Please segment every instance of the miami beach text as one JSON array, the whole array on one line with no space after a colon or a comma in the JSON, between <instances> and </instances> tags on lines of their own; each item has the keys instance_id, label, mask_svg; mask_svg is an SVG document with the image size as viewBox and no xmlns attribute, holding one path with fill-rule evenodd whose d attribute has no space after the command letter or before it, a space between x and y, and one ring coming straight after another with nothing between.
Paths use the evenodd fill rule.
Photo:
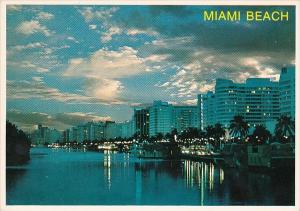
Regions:
<instances>
[{"instance_id":1,"label":"miami beach text","mask_svg":"<svg viewBox=\"0 0 300 211\"><path fill-rule=\"evenodd\" d=\"M259 11L249 10L245 11L233 10L232 11L228 10L227 11L221 10L213 10L207 11L209 10L204 10L203 13L203 20L206 21L238 21L243 20L255 22L271 21L275 22L282 21L288 21L289 19L289 15L288 11L280 11L276 10L272 11Z\"/></svg>"}]
</instances>

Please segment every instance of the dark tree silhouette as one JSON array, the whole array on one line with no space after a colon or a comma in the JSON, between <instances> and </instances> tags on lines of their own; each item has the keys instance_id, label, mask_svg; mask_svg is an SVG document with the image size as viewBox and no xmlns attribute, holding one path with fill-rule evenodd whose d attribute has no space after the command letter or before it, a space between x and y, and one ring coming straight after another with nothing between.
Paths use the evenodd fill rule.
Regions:
<instances>
[{"instance_id":1,"label":"dark tree silhouette","mask_svg":"<svg viewBox=\"0 0 300 211\"><path fill-rule=\"evenodd\" d=\"M218 146L220 149L221 142L221 138L223 138L225 136L226 132L222 125L223 124L218 123L216 125L215 123L214 130L214 137L216 140L219 146Z\"/></svg>"},{"instance_id":2,"label":"dark tree silhouette","mask_svg":"<svg viewBox=\"0 0 300 211\"><path fill-rule=\"evenodd\" d=\"M149 139L150 144L151 143L154 143L156 140L155 136L151 136Z\"/></svg>"},{"instance_id":3,"label":"dark tree silhouette","mask_svg":"<svg viewBox=\"0 0 300 211\"><path fill-rule=\"evenodd\" d=\"M17 129L17 127L13 124L8 121L6 121L6 165L10 165L21 164L27 162L30 158L29 151L30 153L30 141L26 134L21 130Z\"/></svg>"},{"instance_id":4,"label":"dark tree silhouette","mask_svg":"<svg viewBox=\"0 0 300 211\"><path fill-rule=\"evenodd\" d=\"M270 140L272 136L269 130L267 130L265 126L261 125L257 125L254 130L252 136L252 141L256 142L257 143L261 143L261 144L265 143L265 142Z\"/></svg>"},{"instance_id":5,"label":"dark tree silhouette","mask_svg":"<svg viewBox=\"0 0 300 211\"><path fill-rule=\"evenodd\" d=\"M213 138L215 133L214 127L211 125L209 125L205 128L206 132L206 137L209 138Z\"/></svg>"},{"instance_id":6,"label":"dark tree silhouette","mask_svg":"<svg viewBox=\"0 0 300 211\"><path fill-rule=\"evenodd\" d=\"M165 136L161 133L158 133L156 136L157 140L162 140L164 137Z\"/></svg>"},{"instance_id":7,"label":"dark tree silhouette","mask_svg":"<svg viewBox=\"0 0 300 211\"><path fill-rule=\"evenodd\" d=\"M208 139L209 143L215 147L219 147L220 145L221 138L224 137L226 132L222 125L219 123L218 123L213 126L211 125L207 126L205 130L206 130L206 138Z\"/></svg>"},{"instance_id":8,"label":"dark tree silhouette","mask_svg":"<svg viewBox=\"0 0 300 211\"><path fill-rule=\"evenodd\" d=\"M291 117L287 116L281 116L277 121L277 123L275 129L275 134L276 138L277 138L282 141L295 141L295 122Z\"/></svg>"},{"instance_id":9,"label":"dark tree silhouette","mask_svg":"<svg viewBox=\"0 0 300 211\"><path fill-rule=\"evenodd\" d=\"M165 136L165 138L169 140L169 142L172 138L172 135L169 133L168 132Z\"/></svg>"},{"instance_id":10,"label":"dark tree silhouette","mask_svg":"<svg viewBox=\"0 0 300 211\"><path fill-rule=\"evenodd\" d=\"M233 120L230 121L230 125L229 129L230 131L230 135L243 139L248 133L249 127L247 122L246 121L245 122L243 117L238 115L239 116L234 116Z\"/></svg>"},{"instance_id":11,"label":"dark tree silhouette","mask_svg":"<svg viewBox=\"0 0 300 211\"><path fill-rule=\"evenodd\" d=\"M178 132L176 128L172 130L171 133L171 138L172 136L171 141L175 141L175 134L177 137L178 133Z\"/></svg>"}]
</instances>

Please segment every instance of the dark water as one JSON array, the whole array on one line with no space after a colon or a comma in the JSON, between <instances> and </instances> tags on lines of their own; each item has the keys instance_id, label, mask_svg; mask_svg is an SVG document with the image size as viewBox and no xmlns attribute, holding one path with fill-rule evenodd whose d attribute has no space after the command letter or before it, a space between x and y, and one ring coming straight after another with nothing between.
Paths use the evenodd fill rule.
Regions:
<instances>
[{"instance_id":1,"label":"dark water","mask_svg":"<svg viewBox=\"0 0 300 211\"><path fill-rule=\"evenodd\" d=\"M294 176L290 173L279 172L275 173L263 173L244 171L239 171L231 169L225 169L219 166L205 163L188 161L142 160L137 159L128 154L107 152L103 153L76 151L59 149L33 148L30 163L20 167L7 168L7 204L12 205L137 205L294 205Z\"/></svg>"}]
</instances>

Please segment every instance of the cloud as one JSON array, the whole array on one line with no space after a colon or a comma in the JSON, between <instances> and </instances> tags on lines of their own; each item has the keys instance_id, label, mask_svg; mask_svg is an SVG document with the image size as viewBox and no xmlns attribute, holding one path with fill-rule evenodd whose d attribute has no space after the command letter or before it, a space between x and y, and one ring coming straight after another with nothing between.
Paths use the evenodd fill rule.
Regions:
<instances>
[{"instance_id":1,"label":"cloud","mask_svg":"<svg viewBox=\"0 0 300 211\"><path fill-rule=\"evenodd\" d=\"M161 62L167 60L169 57L169 55L165 54L164 56L163 54L159 55L152 54L145 58L145 61L156 62Z\"/></svg>"},{"instance_id":2,"label":"cloud","mask_svg":"<svg viewBox=\"0 0 300 211\"><path fill-rule=\"evenodd\" d=\"M84 17L86 23L94 22L96 21L100 21L102 30L100 40L101 38L101 42L106 43L112 40L113 35L118 35L122 33L124 31L118 26L113 24L113 20L112 22L111 19L113 16L119 9L118 7L102 7L95 9L97 8L91 7L85 7L78 10L80 14ZM95 30L98 26L94 24L89 24L89 26L88 26L90 30Z\"/></svg>"},{"instance_id":3,"label":"cloud","mask_svg":"<svg viewBox=\"0 0 300 211\"><path fill-rule=\"evenodd\" d=\"M103 7L99 9L96 10L95 8L91 7L85 7L83 8L78 10L79 12L84 18L86 22L90 22L95 19L104 21L112 17L114 13L118 11L120 9L117 7Z\"/></svg>"},{"instance_id":4,"label":"cloud","mask_svg":"<svg viewBox=\"0 0 300 211\"><path fill-rule=\"evenodd\" d=\"M80 43L79 42L78 40L75 40L77 39L71 36L68 36L67 39L68 40L72 41L76 43Z\"/></svg>"},{"instance_id":5,"label":"cloud","mask_svg":"<svg viewBox=\"0 0 300 211\"><path fill-rule=\"evenodd\" d=\"M128 32L125 34L132 36L143 34L150 36L156 36L160 34L156 31L151 29L148 29L144 30L136 28L132 28L126 31Z\"/></svg>"},{"instance_id":6,"label":"cloud","mask_svg":"<svg viewBox=\"0 0 300 211\"><path fill-rule=\"evenodd\" d=\"M109 101L109 102L86 95L83 95L75 93L61 92L59 89L50 87L45 84L41 77L40 78L34 77L32 81L24 80L19 81L13 80L7 80L7 99L31 99L50 100L54 100L60 102L70 103L85 104L96 104L115 103L119 102L113 102Z\"/></svg>"},{"instance_id":7,"label":"cloud","mask_svg":"<svg viewBox=\"0 0 300 211\"><path fill-rule=\"evenodd\" d=\"M124 46L115 51L103 48L93 53L87 58L78 58L69 60L69 65L64 74L66 76L73 76L81 77L96 78L115 79L127 77L139 74L144 73L147 66L143 58L139 57L136 50L128 46Z\"/></svg>"},{"instance_id":8,"label":"cloud","mask_svg":"<svg viewBox=\"0 0 300 211\"><path fill-rule=\"evenodd\" d=\"M7 64L11 67L14 67L18 69L20 72L20 70L23 71L36 72L40 73L44 73L49 72L49 69L45 67L40 66L31 62L32 61L25 60L24 61L16 62L10 62Z\"/></svg>"},{"instance_id":9,"label":"cloud","mask_svg":"<svg viewBox=\"0 0 300 211\"><path fill-rule=\"evenodd\" d=\"M105 101L109 101L114 102L119 96L123 87L121 82L117 80L107 79L103 79L97 78L99 79L92 78L88 78L86 81L84 88L85 88L85 93L90 95L98 99Z\"/></svg>"},{"instance_id":10,"label":"cloud","mask_svg":"<svg viewBox=\"0 0 300 211\"><path fill-rule=\"evenodd\" d=\"M38 82L43 82L43 77L32 77L32 80Z\"/></svg>"},{"instance_id":11,"label":"cloud","mask_svg":"<svg viewBox=\"0 0 300 211\"><path fill-rule=\"evenodd\" d=\"M47 44L44 42L31 42L27 44L20 45L16 45L7 47L7 70L12 71L16 73L23 72L23 74L26 72L30 73L32 72L45 73L56 70L63 65L59 57L57 52L62 49L70 48L70 45L62 44L58 43L53 45L54 44Z\"/></svg>"},{"instance_id":12,"label":"cloud","mask_svg":"<svg viewBox=\"0 0 300 211\"><path fill-rule=\"evenodd\" d=\"M11 51L16 50L16 51L20 51L30 49L41 48L45 48L43 47L48 46L44 43L40 42L33 42L35 43L30 43L26 45L17 45L10 48Z\"/></svg>"},{"instance_id":13,"label":"cloud","mask_svg":"<svg viewBox=\"0 0 300 211\"><path fill-rule=\"evenodd\" d=\"M36 125L39 124L57 129L62 130L84 123L94 121L94 122L105 121L111 121L111 116L100 116L94 113L88 113L76 112L51 114L39 112L25 112L13 109L7 110L7 119L22 129L28 132L34 130Z\"/></svg>"},{"instance_id":14,"label":"cloud","mask_svg":"<svg viewBox=\"0 0 300 211\"><path fill-rule=\"evenodd\" d=\"M45 36L49 36L53 34L54 32L51 31L46 27L40 24L40 22L36 20L33 20L29 21L25 21L20 24L16 29L17 32L29 36L27 35L31 35L35 33L41 33L45 35Z\"/></svg>"},{"instance_id":15,"label":"cloud","mask_svg":"<svg viewBox=\"0 0 300 211\"><path fill-rule=\"evenodd\" d=\"M96 79L98 80L91 79L87 79L84 86L86 89L84 93L77 93L63 92L56 88L51 87L46 84L43 77L38 77L34 76L31 81L27 80L7 80L7 99L28 99L53 100L58 102L62 102L70 104L106 104L104 105L113 104L121 104L125 103L116 97L119 93L123 87L120 82L116 80L102 79Z\"/></svg>"},{"instance_id":16,"label":"cloud","mask_svg":"<svg viewBox=\"0 0 300 211\"><path fill-rule=\"evenodd\" d=\"M223 54L211 49L199 49L189 56L189 63L182 64L175 74L170 76L169 80L157 84L157 86L165 88L165 91L173 90L173 97L186 99L187 98L192 98L199 93L203 93L214 90L215 82L216 78L225 78L230 79L238 83L243 83L248 77L269 78L275 80L279 79L280 68L283 66L286 59L280 56L280 53L276 52L272 53L267 56L263 53L258 53L254 56L251 56L251 52L229 53ZM277 58L275 62L275 58Z\"/></svg>"},{"instance_id":17,"label":"cloud","mask_svg":"<svg viewBox=\"0 0 300 211\"><path fill-rule=\"evenodd\" d=\"M112 40L114 35L119 35L123 33L129 36L144 35L152 36L156 36L160 33L150 28L145 29L141 29L136 27L132 27L128 29L124 25L124 24L119 23L113 19L113 15L120 9L117 7L101 7L96 9L93 7L85 7L83 8L78 10L80 13L84 18L87 23L98 21L101 21L101 36L100 38L102 43L106 43L111 41ZM88 26L90 30L95 30L98 26L94 24L89 24Z\"/></svg>"},{"instance_id":18,"label":"cloud","mask_svg":"<svg viewBox=\"0 0 300 211\"><path fill-rule=\"evenodd\" d=\"M54 18L54 15L50 13L46 12L39 12L36 17L37 20L50 20Z\"/></svg>"},{"instance_id":19,"label":"cloud","mask_svg":"<svg viewBox=\"0 0 300 211\"><path fill-rule=\"evenodd\" d=\"M115 25L108 25L104 26L103 25L104 31L103 33L102 31L101 40L104 43L106 43L112 40L113 36L116 35L125 34L129 36L145 35L150 36L155 36L159 35L159 33L151 29L142 30L140 29L135 28L129 29L128 30L123 27L122 27Z\"/></svg>"},{"instance_id":20,"label":"cloud","mask_svg":"<svg viewBox=\"0 0 300 211\"><path fill-rule=\"evenodd\" d=\"M169 25L163 28L160 24L159 18L156 18L156 24L151 25L153 29L161 35L154 40L145 42L144 45L138 48L141 55L145 52L158 56L169 55L164 62L169 64L169 68L173 65L179 67L175 72L170 74L168 79L161 81L155 85L162 88L174 98L185 100L193 99L199 93L206 92L210 90L214 90L215 78L226 78L234 80L236 82L243 82L250 77L266 77L278 80L281 67L285 65L290 65L294 57L294 28L293 23L279 25L284 28L286 32L278 31L268 25L251 27L232 24L204 24L200 21L191 23L190 21L179 20L175 23L181 27L176 27ZM156 14L163 18L163 13Z\"/></svg>"},{"instance_id":21,"label":"cloud","mask_svg":"<svg viewBox=\"0 0 300 211\"><path fill-rule=\"evenodd\" d=\"M99 116L94 114L96 113L87 113L77 112L73 112L71 113L59 113L54 116L56 120L61 122L67 125L70 125L75 126L85 122L97 122L102 121L100 122L106 121L110 121L112 120L110 116Z\"/></svg>"},{"instance_id":22,"label":"cloud","mask_svg":"<svg viewBox=\"0 0 300 211\"><path fill-rule=\"evenodd\" d=\"M134 49L128 46L124 46L116 50L109 50L105 48L96 51L86 58L74 58L69 61L69 65L64 73L64 77L76 77L85 78L86 83L84 87L85 91L95 98L103 100L112 101L120 101L119 98L121 94L123 87L119 79L130 77L144 73L151 68L150 62L149 60L138 56L138 52ZM152 56L156 58L153 54Z\"/></svg>"},{"instance_id":23,"label":"cloud","mask_svg":"<svg viewBox=\"0 0 300 211\"><path fill-rule=\"evenodd\" d=\"M7 10L10 11L21 11L22 7L21 5L7 5Z\"/></svg>"},{"instance_id":24,"label":"cloud","mask_svg":"<svg viewBox=\"0 0 300 211\"><path fill-rule=\"evenodd\" d=\"M188 105L192 105L193 106L197 105L198 100L196 99L191 99L189 100L183 101L183 104Z\"/></svg>"},{"instance_id":25,"label":"cloud","mask_svg":"<svg viewBox=\"0 0 300 211\"><path fill-rule=\"evenodd\" d=\"M52 120L50 115L45 113L35 112L28 113L22 112L18 110L11 109L7 111L7 120L15 124L22 129L29 132L30 131L34 130L34 126L40 123L44 124L45 125L52 125L50 124Z\"/></svg>"},{"instance_id":26,"label":"cloud","mask_svg":"<svg viewBox=\"0 0 300 211\"><path fill-rule=\"evenodd\" d=\"M206 92L214 90L215 84L216 83L207 84L209 83L203 82L200 84L199 85L199 92L202 93L206 93Z\"/></svg>"},{"instance_id":27,"label":"cloud","mask_svg":"<svg viewBox=\"0 0 300 211\"><path fill-rule=\"evenodd\" d=\"M101 37L101 41L104 43L108 42L112 40L112 36L121 34L122 32L121 28L114 26L110 27L109 27L107 31L103 32Z\"/></svg>"},{"instance_id":28,"label":"cloud","mask_svg":"<svg viewBox=\"0 0 300 211\"><path fill-rule=\"evenodd\" d=\"M256 71L256 77L268 78L272 78L275 80L279 80L279 74L278 70L274 67L267 64L273 59L269 56L252 56L254 57L249 57L241 58L240 60L240 64L248 68L254 68L252 69ZM238 78L241 79L241 80L245 78L244 75L240 75L242 76Z\"/></svg>"},{"instance_id":29,"label":"cloud","mask_svg":"<svg viewBox=\"0 0 300 211\"><path fill-rule=\"evenodd\" d=\"M95 30L97 27L98 26L94 24L90 24L89 27L90 30Z\"/></svg>"},{"instance_id":30,"label":"cloud","mask_svg":"<svg viewBox=\"0 0 300 211\"><path fill-rule=\"evenodd\" d=\"M83 78L85 82L84 89L86 93L98 99L114 102L126 102L127 100L122 98L122 94L125 89L122 83L122 79L128 78L143 74L152 71L159 71L165 67L156 64L163 63L168 57L168 55L161 55L159 56L152 54L144 58L139 56L137 50L127 46L123 46L115 50L108 50L106 47L92 53L88 58L75 58L70 60L69 64L64 73L65 77Z\"/></svg>"},{"instance_id":31,"label":"cloud","mask_svg":"<svg viewBox=\"0 0 300 211\"><path fill-rule=\"evenodd\" d=\"M148 41L146 44L147 45L151 45L154 47L171 49L180 48L186 48L186 47L190 48L192 43L193 43L195 38L191 36L181 36L183 37L163 38L154 40L149 43Z\"/></svg>"}]
</instances>

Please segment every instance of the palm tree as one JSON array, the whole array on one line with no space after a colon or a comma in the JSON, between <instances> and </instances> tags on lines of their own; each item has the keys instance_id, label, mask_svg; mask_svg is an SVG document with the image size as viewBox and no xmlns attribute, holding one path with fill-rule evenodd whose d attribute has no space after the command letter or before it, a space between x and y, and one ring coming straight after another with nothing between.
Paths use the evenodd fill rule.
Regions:
<instances>
[{"instance_id":1,"label":"palm tree","mask_svg":"<svg viewBox=\"0 0 300 211\"><path fill-rule=\"evenodd\" d=\"M229 126L230 133L233 137L237 137L243 139L248 133L249 128L248 124L244 119L242 116L238 115L236 116L234 116L233 120L230 121L230 128Z\"/></svg>"},{"instance_id":2,"label":"palm tree","mask_svg":"<svg viewBox=\"0 0 300 211\"><path fill-rule=\"evenodd\" d=\"M216 125L215 123L214 130L214 136L217 141L219 141L219 149L222 147L220 147L221 145L221 138L223 138L225 136L226 132L222 125L223 124L218 123Z\"/></svg>"},{"instance_id":3,"label":"palm tree","mask_svg":"<svg viewBox=\"0 0 300 211\"><path fill-rule=\"evenodd\" d=\"M215 137L218 139L225 136L226 131L225 130L222 125L223 124L218 123L216 125L215 123L214 129Z\"/></svg>"},{"instance_id":4,"label":"palm tree","mask_svg":"<svg viewBox=\"0 0 300 211\"><path fill-rule=\"evenodd\" d=\"M157 140L162 140L164 137L163 133L158 133L156 136Z\"/></svg>"},{"instance_id":5,"label":"palm tree","mask_svg":"<svg viewBox=\"0 0 300 211\"><path fill-rule=\"evenodd\" d=\"M252 136L254 140L261 143L265 143L265 142L270 140L272 136L269 130L267 130L265 126L261 125L257 125L255 128L254 132L253 132Z\"/></svg>"},{"instance_id":6,"label":"palm tree","mask_svg":"<svg viewBox=\"0 0 300 211\"><path fill-rule=\"evenodd\" d=\"M214 147L215 145L214 140L215 134L215 130L214 126L210 125L209 125L205 128L206 132L206 137L208 140L209 144L213 145Z\"/></svg>"},{"instance_id":7,"label":"palm tree","mask_svg":"<svg viewBox=\"0 0 300 211\"><path fill-rule=\"evenodd\" d=\"M295 121L289 116L281 116L277 121L277 123L275 129L275 134L277 138L281 140L285 140L294 141L295 133Z\"/></svg>"},{"instance_id":8,"label":"palm tree","mask_svg":"<svg viewBox=\"0 0 300 211\"><path fill-rule=\"evenodd\" d=\"M156 139L156 137L155 136L151 136L149 139L149 143L154 143Z\"/></svg>"},{"instance_id":9,"label":"palm tree","mask_svg":"<svg viewBox=\"0 0 300 211\"><path fill-rule=\"evenodd\" d=\"M187 129L188 133L188 137L191 139L197 138L198 136L198 129L196 128L190 127Z\"/></svg>"},{"instance_id":10,"label":"palm tree","mask_svg":"<svg viewBox=\"0 0 300 211\"><path fill-rule=\"evenodd\" d=\"M215 126L210 125L206 127L206 135L211 145L212 144L216 148L219 142L219 148L220 146L220 141L222 137L224 137L226 132L222 125L223 124L218 123L214 125Z\"/></svg>"},{"instance_id":11,"label":"palm tree","mask_svg":"<svg viewBox=\"0 0 300 211\"><path fill-rule=\"evenodd\" d=\"M169 133L166 133L165 138L170 141L171 141L172 137L173 136Z\"/></svg>"},{"instance_id":12,"label":"palm tree","mask_svg":"<svg viewBox=\"0 0 300 211\"><path fill-rule=\"evenodd\" d=\"M180 140L181 138L188 147L191 143L191 140L198 137L198 130L199 129L190 127L182 131L180 135Z\"/></svg>"},{"instance_id":13,"label":"palm tree","mask_svg":"<svg viewBox=\"0 0 300 211\"><path fill-rule=\"evenodd\" d=\"M206 132L201 130L199 130L198 133L199 143L197 144L202 145L204 145L204 141L203 141L206 137Z\"/></svg>"},{"instance_id":14,"label":"palm tree","mask_svg":"<svg viewBox=\"0 0 300 211\"><path fill-rule=\"evenodd\" d=\"M211 125L210 125L205 128L206 132L207 139L208 138L213 138L214 136L215 130L214 132L214 127Z\"/></svg>"}]
</instances>

